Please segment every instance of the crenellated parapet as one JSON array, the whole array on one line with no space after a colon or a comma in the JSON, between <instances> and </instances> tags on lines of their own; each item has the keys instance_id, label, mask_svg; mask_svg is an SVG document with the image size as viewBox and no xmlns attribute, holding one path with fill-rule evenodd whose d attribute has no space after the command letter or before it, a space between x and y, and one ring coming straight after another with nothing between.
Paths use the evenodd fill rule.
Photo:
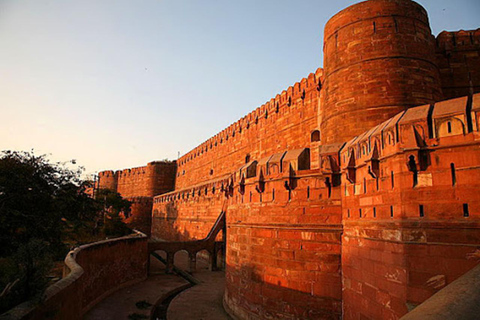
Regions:
<instances>
[{"instance_id":1,"label":"crenellated parapet","mask_svg":"<svg viewBox=\"0 0 480 320\"><path fill-rule=\"evenodd\" d=\"M442 51L448 51L461 50L466 51L477 50L480 45L480 28L475 30L470 30L448 31L442 31L436 38L436 50L441 52Z\"/></svg>"},{"instance_id":2,"label":"crenellated parapet","mask_svg":"<svg viewBox=\"0 0 480 320\"><path fill-rule=\"evenodd\" d=\"M478 131L480 104L480 94L441 101L430 105L419 106L402 112L345 143L340 152L340 157L343 161L342 168L347 170L350 158L357 166L366 164L373 158L382 159L404 151L423 150L430 148L439 148L451 145L458 145L459 141L476 141L480 139Z\"/></svg>"},{"instance_id":3,"label":"crenellated parapet","mask_svg":"<svg viewBox=\"0 0 480 320\"><path fill-rule=\"evenodd\" d=\"M368 0L351 6L332 17L325 26L324 66L291 86L178 159L176 163L153 162L143 167L99 173L99 185L112 189L133 200L132 215L140 225L147 225L147 212L150 205L152 238L175 243L201 242L217 224L220 211L227 222L215 241L226 241L226 283L224 306L238 319L397 319L476 265L480 250L480 95L480 30L442 32L436 39L431 33L426 10L411 0ZM169 254L168 266L172 264L173 255Z\"/></svg>"},{"instance_id":4,"label":"crenellated parapet","mask_svg":"<svg viewBox=\"0 0 480 320\"><path fill-rule=\"evenodd\" d=\"M225 192L233 182L234 176L229 175L204 182L196 185L190 186L187 188L179 189L154 197L154 203L165 203L170 201L181 200L193 200L197 197L204 195L219 193Z\"/></svg>"},{"instance_id":5,"label":"crenellated parapet","mask_svg":"<svg viewBox=\"0 0 480 320\"><path fill-rule=\"evenodd\" d=\"M124 198L139 197L150 197L173 190L175 181L176 161L155 161L149 163L145 166L126 169L115 171L104 171L99 173L98 178L98 187L112 190L121 194Z\"/></svg>"},{"instance_id":6,"label":"crenellated parapet","mask_svg":"<svg viewBox=\"0 0 480 320\"><path fill-rule=\"evenodd\" d=\"M228 127L183 156L178 161L179 167L176 186L179 188L198 183L202 180L211 179L229 173L236 166L241 165L247 156L260 157L264 155L257 152L270 152L271 150L289 147L300 147L309 143L310 136L298 137L302 133L297 130L293 131L293 127L307 126L310 133L318 129L316 114L318 107L323 70L319 68L315 73L311 73L308 77L303 79ZM292 138L277 146L278 136L284 132ZM219 158L232 158L226 162ZM215 161L222 161L221 165ZM204 170L199 173L195 170Z\"/></svg>"},{"instance_id":7,"label":"crenellated parapet","mask_svg":"<svg viewBox=\"0 0 480 320\"><path fill-rule=\"evenodd\" d=\"M479 249L480 237L480 199L477 194L480 187L480 133L478 129L480 94L476 94L408 109L347 142L340 152L342 181L341 190L344 232L342 250L342 266L345 286L344 291L345 317L349 319L360 313L374 317L386 314L399 317L408 312L408 308L417 305L479 263L469 258ZM377 302L378 296L382 296L385 301L397 302L387 307ZM358 299L368 300L369 309L358 303ZM358 290L358 286L369 287L369 294ZM428 265L421 261L431 261Z\"/></svg>"},{"instance_id":8,"label":"crenellated parapet","mask_svg":"<svg viewBox=\"0 0 480 320\"><path fill-rule=\"evenodd\" d=\"M340 264L341 210L339 189L326 183L325 176L316 169L312 169L310 161L312 150L307 147L271 153L261 158L251 157L248 162L237 166L227 175L156 197L154 201L152 234L164 240L177 241L202 239L212 226L223 203L228 202L227 219L227 254L228 276L233 282L228 282L225 303L241 317L255 316L281 318L293 313L288 308L277 308L274 303L278 298L276 293L289 292L298 308L293 311L298 318L308 318L308 314L330 314L336 317L341 314L341 289ZM243 309L243 303L238 303L237 297L243 297L251 308ZM246 286L236 285L239 281L250 284ZM315 304L315 308L307 307Z\"/></svg>"},{"instance_id":9,"label":"crenellated parapet","mask_svg":"<svg viewBox=\"0 0 480 320\"><path fill-rule=\"evenodd\" d=\"M284 188L300 171L310 170L310 148L300 148L302 149L289 150L267 156L259 160L252 160L234 170L230 174L182 189L178 189L158 196L153 199L155 204L178 200L187 201L193 201L197 198L211 194L219 193L227 197L236 189L241 193L242 184L248 183L255 184L255 190L260 193L265 189L260 185L268 181L279 180L284 180Z\"/></svg>"},{"instance_id":10,"label":"crenellated parapet","mask_svg":"<svg viewBox=\"0 0 480 320\"><path fill-rule=\"evenodd\" d=\"M97 184L98 188L111 190L116 191L117 187L118 180L118 176L115 171L109 170L107 171L103 171L98 174L98 180Z\"/></svg>"},{"instance_id":11,"label":"crenellated parapet","mask_svg":"<svg viewBox=\"0 0 480 320\"><path fill-rule=\"evenodd\" d=\"M480 140L478 128L480 105L480 93L470 97L463 97L444 101L409 109L401 113L345 143L339 152L340 168L344 175L345 195L361 194L363 190L372 190L366 186L368 180L377 181L383 177L404 173L411 175L413 180L410 187L429 186L433 185L431 174L426 175L422 173L428 171L434 161L433 155L447 148L458 148L470 144L478 144ZM386 166L381 164L390 162L395 157L402 157L404 161ZM391 183L393 187L395 178L391 178ZM349 191L351 185L353 190ZM473 163L478 159L474 158Z\"/></svg>"}]
</instances>

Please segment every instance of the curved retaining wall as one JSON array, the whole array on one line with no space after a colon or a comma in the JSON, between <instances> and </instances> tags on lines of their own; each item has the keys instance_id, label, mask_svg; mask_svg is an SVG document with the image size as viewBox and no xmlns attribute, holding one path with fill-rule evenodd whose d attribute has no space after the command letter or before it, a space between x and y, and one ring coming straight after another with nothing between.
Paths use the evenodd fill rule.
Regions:
<instances>
[{"instance_id":1,"label":"curved retaining wall","mask_svg":"<svg viewBox=\"0 0 480 320\"><path fill-rule=\"evenodd\" d=\"M2 315L0 319L79 319L96 304L115 291L121 288L143 280L147 277L147 238L145 234L138 232L136 234L111 240L107 240L81 246L69 252L65 260L65 266L64 273L69 273L64 278L48 288L45 292L43 301L39 305L31 301L22 304Z\"/></svg>"},{"instance_id":2,"label":"curved retaining wall","mask_svg":"<svg viewBox=\"0 0 480 320\"><path fill-rule=\"evenodd\" d=\"M341 319L341 283L340 260L341 219L340 192L338 187L330 190L324 176L316 170L308 169L308 164L301 161L309 154L308 149L300 149L272 155L265 160L254 161L234 171L230 178L211 182L159 196L154 199L153 235L163 239L173 240L198 239L206 235L214 220L214 214L220 212L221 205L225 200L225 189L229 189L226 238L227 246L225 306L233 316L242 319L278 319L282 318L315 319L322 318Z\"/></svg>"},{"instance_id":3,"label":"curved retaining wall","mask_svg":"<svg viewBox=\"0 0 480 320\"><path fill-rule=\"evenodd\" d=\"M338 199L340 190L334 190L329 198L324 182L324 178L310 170L306 170L297 174L295 188L290 192L284 188L284 180L272 178L266 181L264 193L255 192L256 182L246 181L244 196L234 194L227 211L226 285L224 299L224 304L231 315L240 319L341 319L342 282L341 277L341 208Z\"/></svg>"}]
</instances>

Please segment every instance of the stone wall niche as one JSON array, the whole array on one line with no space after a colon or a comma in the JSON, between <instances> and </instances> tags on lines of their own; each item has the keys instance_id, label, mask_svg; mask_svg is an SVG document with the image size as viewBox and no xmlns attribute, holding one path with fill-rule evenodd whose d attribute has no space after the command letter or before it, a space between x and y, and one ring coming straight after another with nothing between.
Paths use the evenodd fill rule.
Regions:
<instances>
[{"instance_id":1,"label":"stone wall niche","mask_svg":"<svg viewBox=\"0 0 480 320\"><path fill-rule=\"evenodd\" d=\"M297 149L288 151L283 158L282 162L282 166L285 170L290 167L295 171L302 170L306 170L310 169L310 148L303 148L301 149Z\"/></svg>"}]
</instances>

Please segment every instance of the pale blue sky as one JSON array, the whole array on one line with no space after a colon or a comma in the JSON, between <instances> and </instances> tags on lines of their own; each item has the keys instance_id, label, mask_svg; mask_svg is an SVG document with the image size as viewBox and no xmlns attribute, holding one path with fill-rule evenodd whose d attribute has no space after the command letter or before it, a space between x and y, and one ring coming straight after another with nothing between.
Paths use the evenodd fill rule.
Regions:
<instances>
[{"instance_id":1,"label":"pale blue sky","mask_svg":"<svg viewBox=\"0 0 480 320\"><path fill-rule=\"evenodd\" d=\"M177 159L177 152L183 154L323 65L323 26L333 14L358 1L339 0L333 1L294 0L243 1L169 0L0 0L0 149L27 150L34 148L37 154L51 153L53 161L75 159L90 172L139 166L156 159ZM424 0L419 2L428 10L434 35L444 30L475 29L480 26L480 0Z\"/></svg>"}]
</instances>

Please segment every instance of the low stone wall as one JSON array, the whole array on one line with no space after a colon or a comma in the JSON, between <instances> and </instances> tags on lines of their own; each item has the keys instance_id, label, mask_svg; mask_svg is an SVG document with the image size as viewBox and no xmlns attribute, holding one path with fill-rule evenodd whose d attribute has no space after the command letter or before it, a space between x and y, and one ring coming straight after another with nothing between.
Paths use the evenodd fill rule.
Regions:
<instances>
[{"instance_id":1,"label":"low stone wall","mask_svg":"<svg viewBox=\"0 0 480 320\"><path fill-rule=\"evenodd\" d=\"M22 304L2 315L0 319L81 319L85 313L101 300L115 291L121 288L143 280L147 277L147 262L148 258L147 243L147 236L139 231L135 234L115 239L102 241L81 246L69 252L65 260L64 278L48 288L45 292L43 301L39 303L31 301Z\"/></svg>"}]
</instances>

